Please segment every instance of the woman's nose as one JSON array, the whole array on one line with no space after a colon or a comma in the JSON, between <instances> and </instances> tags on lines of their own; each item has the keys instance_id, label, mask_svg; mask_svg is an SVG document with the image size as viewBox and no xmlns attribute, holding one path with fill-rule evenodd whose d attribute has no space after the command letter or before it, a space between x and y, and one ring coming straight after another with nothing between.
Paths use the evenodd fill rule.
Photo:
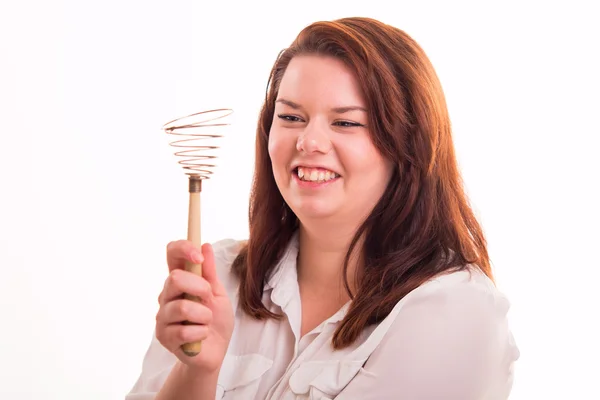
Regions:
<instances>
[{"instance_id":1,"label":"woman's nose","mask_svg":"<svg viewBox=\"0 0 600 400\"><path fill-rule=\"evenodd\" d=\"M326 132L324 132L323 128L313 127L308 126L299 136L298 138L296 147L298 151L308 153L320 152L321 153L328 153L331 149L332 145L329 137Z\"/></svg>"}]
</instances>

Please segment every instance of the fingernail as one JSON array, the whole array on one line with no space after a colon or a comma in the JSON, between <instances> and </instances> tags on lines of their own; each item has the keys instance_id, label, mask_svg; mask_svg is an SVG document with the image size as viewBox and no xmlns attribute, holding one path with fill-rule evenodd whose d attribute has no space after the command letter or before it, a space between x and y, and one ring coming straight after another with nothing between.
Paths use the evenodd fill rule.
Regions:
<instances>
[{"instance_id":1,"label":"fingernail","mask_svg":"<svg viewBox=\"0 0 600 400\"><path fill-rule=\"evenodd\" d=\"M194 251L192 254L192 260L197 263L199 263L203 262L203 257L200 251Z\"/></svg>"}]
</instances>

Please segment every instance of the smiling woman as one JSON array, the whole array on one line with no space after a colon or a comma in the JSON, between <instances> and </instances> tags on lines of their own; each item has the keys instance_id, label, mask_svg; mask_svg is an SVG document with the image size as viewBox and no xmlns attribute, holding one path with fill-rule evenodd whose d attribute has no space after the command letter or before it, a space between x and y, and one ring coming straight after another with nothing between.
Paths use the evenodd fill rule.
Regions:
<instances>
[{"instance_id":1,"label":"smiling woman","mask_svg":"<svg viewBox=\"0 0 600 400\"><path fill-rule=\"evenodd\" d=\"M322 229L329 226L331 230L338 231L341 224L356 225L357 221L364 220L382 195L391 177L392 165L374 146L369 129L367 108L362 91L352 70L337 58L319 55L300 55L291 60L281 81L275 107L276 117L270 127L268 149L276 184L285 202L301 221L315 220L318 224L307 223L306 226L318 226ZM347 232L352 230L349 225Z\"/></svg>"},{"instance_id":2,"label":"smiling woman","mask_svg":"<svg viewBox=\"0 0 600 400\"><path fill-rule=\"evenodd\" d=\"M250 203L250 234L247 241L225 240L197 249L186 240L171 242L166 250L170 275L161 294L155 332L139 378L126 399L387 399L460 400L507 399L511 389L514 363L520 356L507 323L508 300L495 287L483 233L463 193L453 147L449 118L441 86L423 50L403 31L369 18L348 18L329 22L317 22L305 28L274 64L257 131L255 175ZM203 344L200 354L190 358L180 350L183 343L201 340ZM204 261L203 278L184 271L185 260ZM202 298L201 304L182 299L183 292Z\"/></svg>"}]
</instances>

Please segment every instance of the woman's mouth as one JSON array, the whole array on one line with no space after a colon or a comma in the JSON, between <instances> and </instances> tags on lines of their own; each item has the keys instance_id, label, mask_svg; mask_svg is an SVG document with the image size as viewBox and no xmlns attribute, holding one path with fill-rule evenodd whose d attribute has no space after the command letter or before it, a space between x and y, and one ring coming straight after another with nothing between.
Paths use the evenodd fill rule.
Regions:
<instances>
[{"instance_id":1,"label":"woman's mouth","mask_svg":"<svg viewBox=\"0 0 600 400\"><path fill-rule=\"evenodd\" d=\"M332 171L322 168L302 167L298 167L293 170L293 174L297 181L301 186L305 186L312 187L319 186L333 182L340 178L340 175Z\"/></svg>"}]
</instances>

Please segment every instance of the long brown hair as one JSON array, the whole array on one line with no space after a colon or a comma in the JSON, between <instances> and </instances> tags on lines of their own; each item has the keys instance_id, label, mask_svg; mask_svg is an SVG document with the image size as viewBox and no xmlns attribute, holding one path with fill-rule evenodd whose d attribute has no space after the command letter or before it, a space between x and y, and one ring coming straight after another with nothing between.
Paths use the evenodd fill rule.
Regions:
<instances>
[{"instance_id":1,"label":"long brown hair","mask_svg":"<svg viewBox=\"0 0 600 400\"><path fill-rule=\"evenodd\" d=\"M392 161L394 169L389 185L374 209L358 229L347 254L344 267L344 286L353 300L347 314L335 332L332 345L337 349L350 345L367 325L378 323L386 317L399 300L426 281L443 272L464 269L470 264L479 268L493 281L484 234L469 205L462 183L453 146L450 122L443 90L429 59L419 45L403 31L370 18L346 18L333 21L315 23L303 29L293 43L279 55L269 77L269 84L257 127L255 168L249 208L249 240L232 265L240 280L239 303L245 312L258 319L281 317L266 309L262 302L263 286L298 227L298 219L284 201L275 182L268 152L268 137L274 114L275 102L282 77L291 59L299 54L314 54L335 57L343 61L356 75L367 104L373 143L383 156ZM361 251L360 284L352 294L347 279L349 256L362 237L364 243Z\"/></svg>"}]
</instances>

